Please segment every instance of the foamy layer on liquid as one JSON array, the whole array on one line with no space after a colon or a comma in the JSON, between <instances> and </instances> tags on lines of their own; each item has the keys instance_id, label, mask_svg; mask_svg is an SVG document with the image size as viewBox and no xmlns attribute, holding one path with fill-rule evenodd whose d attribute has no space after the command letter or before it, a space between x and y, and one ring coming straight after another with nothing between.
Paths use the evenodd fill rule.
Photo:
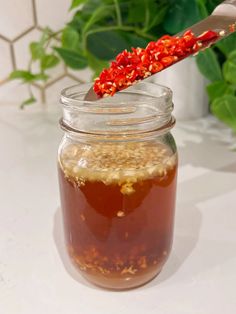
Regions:
<instances>
[{"instance_id":1,"label":"foamy layer on liquid","mask_svg":"<svg viewBox=\"0 0 236 314\"><path fill-rule=\"evenodd\" d=\"M127 143L117 144L103 143L90 145L78 144L70 144L62 148L59 159L59 163L64 173L66 178L80 186L84 185L86 181L95 182L102 182L107 185L114 184L120 185L122 194L131 194L134 192L133 185L139 181L159 177L163 180L170 170L174 168L177 163L177 155L172 153L168 147L163 144L139 143Z\"/></svg>"}]
</instances>

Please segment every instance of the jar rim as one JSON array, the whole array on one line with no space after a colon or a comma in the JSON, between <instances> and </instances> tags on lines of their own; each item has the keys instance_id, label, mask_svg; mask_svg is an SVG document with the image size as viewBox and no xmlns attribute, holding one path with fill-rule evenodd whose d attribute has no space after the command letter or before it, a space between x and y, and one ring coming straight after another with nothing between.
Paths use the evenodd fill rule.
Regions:
<instances>
[{"instance_id":1,"label":"jar rim","mask_svg":"<svg viewBox=\"0 0 236 314\"><path fill-rule=\"evenodd\" d=\"M97 101L93 101L85 100L84 98L88 90L92 87L93 83L82 83L78 84L64 88L61 92L60 100L63 105L73 106L76 105L92 105L96 104L103 105L103 104L113 106L121 102L120 101L116 94L112 96L99 99ZM142 97L148 96L154 98L147 101L150 102L156 102L157 99L170 98L172 99L172 90L169 88L163 85L149 81L150 82L144 82L138 83L126 89L119 91L118 95L119 94L126 94L138 92ZM150 87L157 87L163 92L157 95L148 95L148 92L143 91L141 87L143 86ZM144 99L143 101L140 97L140 100L136 100L136 103L143 103Z\"/></svg>"},{"instance_id":2,"label":"jar rim","mask_svg":"<svg viewBox=\"0 0 236 314\"><path fill-rule=\"evenodd\" d=\"M167 130L170 126L170 122L173 121L172 113L173 109L172 96L172 91L167 87L151 82L142 82L119 92L112 97L102 98L96 101L92 101L84 100L87 92L93 84L80 84L64 89L61 93L61 102L63 105L63 118L60 124L64 130L84 134L107 135L118 136L122 135L126 136L165 129L165 125Z\"/></svg>"}]
</instances>

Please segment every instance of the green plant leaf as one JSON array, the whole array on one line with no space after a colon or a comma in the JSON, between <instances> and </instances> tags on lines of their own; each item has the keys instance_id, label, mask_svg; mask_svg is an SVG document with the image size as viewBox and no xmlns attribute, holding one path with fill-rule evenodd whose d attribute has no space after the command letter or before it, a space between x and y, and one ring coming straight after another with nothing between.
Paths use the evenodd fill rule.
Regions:
<instances>
[{"instance_id":1,"label":"green plant leaf","mask_svg":"<svg viewBox=\"0 0 236 314\"><path fill-rule=\"evenodd\" d=\"M114 6L108 5L102 5L100 6L94 10L94 11L88 19L85 24L83 28L83 33L85 34L95 23L99 21L103 21L106 17L114 15Z\"/></svg>"},{"instance_id":2,"label":"green plant leaf","mask_svg":"<svg viewBox=\"0 0 236 314\"><path fill-rule=\"evenodd\" d=\"M62 47L67 49L74 50L78 49L79 41L79 33L73 28L68 26L63 30L61 39L62 45Z\"/></svg>"},{"instance_id":3,"label":"green plant leaf","mask_svg":"<svg viewBox=\"0 0 236 314\"><path fill-rule=\"evenodd\" d=\"M77 10L73 17L71 22L68 25L73 28L82 35L82 33L85 34L92 26L96 27L101 26L105 27L112 26L116 26L116 18L114 2L113 0L105 1L107 0L89 0L83 6L82 10Z\"/></svg>"},{"instance_id":4,"label":"green plant leaf","mask_svg":"<svg viewBox=\"0 0 236 314\"><path fill-rule=\"evenodd\" d=\"M96 77L100 74L103 69L108 67L109 66L109 62L98 59L97 57L92 54L88 52L87 54L88 64L90 68L94 71L94 77Z\"/></svg>"},{"instance_id":5,"label":"green plant leaf","mask_svg":"<svg viewBox=\"0 0 236 314\"><path fill-rule=\"evenodd\" d=\"M9 77L11 79L20 79L24 82L31 82L35 80L45 80L49 77L44 73L34 74L29 71L21 70L16 70L11 73Z\"/></svg>"},{"instance_id":6,"label":"green plant leaf","mask_svg":"<svg viewBox=\"0 0 236 314\"><path fill-rule=\"evenodd\" d=\"M147 31L155 26L156 26L162 23L167 12L167 10L169 6L167 1L159 0L161 1L151 0L146 1L140 0L130 0L132 1L128 1L129 5L128 18L128 22L132 24L142 23L144 27L145 31Z\"/></svg>"},{"instance_id":7,"label":"green plant leaf","mask_svg":"<svg viewBox=\"0 0 236 314\"><path fill-rule=\"evenodd\" d=\"M145 1L141 0L132 0L128 2L130 6L129 8L128 19L129 23L141 23L145 22L146 16L148 15L150 16L151 9L155 11L156 11L156 1L154 0Z\"/></svg>"},{"instance_id":8,"label":"green plant leaf","mask_svg":"<svg viewBox=\"0 0 236 314\"><path fill-rule=\"evenodd\" d=\"M152 16L146 28L145 26L145 30L148 31L154 27L160 26L160 25L164 20L168 11L169 7L169 5L165 3L165 4L162 5L158 7L156 12L154 11L152 12ZM159 37L156 35L155 33L156 37Z\"/></svg>"},{"instance_id":9,"label":"green plant leaf","mask_svg":"<svg viewBox=\"0 0 236 314\"><path fill-rule=\"evenodd\" d=\"M31 71L20 70L16 70L11 73L9 78L12 79L21 79L25 82L30 82L34 80L35 79L35 75L30 72Z\"/></svg>"},{"instance_id":10,"label":"green plant leaf","mask_svg":"<svg viewBox=\"0 0 236 314\"><path fill-rule=\"evenodd\" d=\"M233 51L229 56L227 61L224 63L223 68L223 74L226 81L228 81L228 82L236 85L236 51Z\"/></svg>"},{"instance_id":11,"label":"green plant leaf","mask_svg":"<svg viewBox=\"0 0 236 314\"><path fill-rule=\"evenodd\" d=\"M70 10L71 10L88 1L86 0L73 0L71 5Z\"/></svg>"},{"instance_id":12,"label":"green plant leaf","mask_svg":"<svg viewBox=\"0 0 236 314\"><path fill-rule=\"evenodd\" d=\"M87 60L81 53L71 50L63 48L59 48L55 47L54 49L59 55L63 60L68 67L75 69L82 69L88 66Z\"/></svg>"},{"instance_id":13,"label":"green plant leaf","mask_svg":"<svg viewBox=\"0 0 236 314\"><path fill-rule=\"evenodd\" d=\"M45 55L41 58L40 62L41 70L43 71L50 68L55 67L59 62L60 61L58 57L54 55L50 54L51 55Z\"/></svg>"},{"instance_id":14,"label":"green plant leaf","mask_svg":"<svg viewBox=\"0 0 236 314\"><path fill-rule=\"evenodd\" d=\"M223 1L221 0L207 0L206 3L207 8L209 13L213 13L212 12L216 7L218 5Z\"/></svg>"},{"instance_id":15,"label":"green plant leaf","mask_svg":"<svg viewBox=\"0 0 236 314\"><path fill-rule=\"evenodd\" d=\"M199 53L199 54L196 58L197 64L201 73L207 78L211 81L218 81L222 80L222 73L221 68L219 62L215 53L212 49L208 49L203 52Z\"/></svg>"},{"instance_id":16,"label":"green plant leaf","mask_svg":"<svg viewBox=\"0 0 236 314\"><path fill-rule=\"evenodd\" d=\"M31 72L23 70L16 70L12 72L9 77L11 79L21 79L26 82L32 81L34 79L34 75Z\"/></svg>"},{"instance_id":17,"label":"green plant leaf","mask_svg":"<svg viewBox=\"0 0 236 314\"><path fill-rule=\"evenodd\" d=\"M34 79L32 80L45 81L50 77L44 73L37 73L39 74L34 74Z\"/></svg>"},{"instance_id":18,"label":"green plant leaf","mask_svg":"<svg viewBox=\"0 0 236 314\"><path fill-rule=\"evenodd\" d=\"M138 35L127 32L119 32L120 35L126 40L127 44L126 49L131 49L133 47L139 47L144 48L148 44L149 40L145 39L142 37L138 36Z\"/></svg>"},{"instance_id":19,"label":"green plant leaf","mask_svg":"<svg viewBox=\"0 0 236 314\"><path fill-rule=\"evenodd\" d=\"M198 5L199 11L202 18L206 18L208 15L208 11L206 6L207 2L207 0L196 0Z\"/></svg>"},{"instance_id":20,"label":"green plant leaf","mask_svg":"<svg viewBox=\"0 0 236 314\"><path fill-rule=\"evenodd\" d=\"M171 0L170 8L168 12L163 25L165 30L166 31L171 34L175 34L179 32L192 25L201 19L199 8L196 1L190 0Z\"/></svg>"},{"instance_id":21,"label":"green plant leaf","mask_svg":"<svg viewBox=\"0 0 236 314\"><path fill-rule=\"evenodd\" d=\"M86 18L84 12L80 11L77 11L74 15L72 19L68 24L68 26L72 28L78 32L80 35L82 32L83 28L86 21Z\"/></svg>"},{"instance_id":22,"label":"green plant leaf","mask_svg":"<svg viewBox=\"0 0 236 314\"><path fill-rule=\"evenodd\" d=\"M72 19L68 24L68 26L73 28L78 32L82 33L83 28L88 19L90 18L91 14L90 12L89 15L83 6L83 10L81 11L82 10L77 10Z\"/></svg>"},{"instance_id":23,"label":"green plant leaf","mask_svg":"<svg viewBox=\"0 0 236 314\"><path fill-rule=\"evenodd\" d=\"M235 91L236 88L231 85L228 84L224 81L217 81L212 83L207 86L207 90L210 101L211 102L212 102L217 98L221 97L225 95L234 95Z\"/></svg>"},{"instance_id":24,"label":"green plant leaf","mask_svg":"<svg viewBox=\"0 0 236 314\"><path fill-rule=\"evenodd\" d=\"M42 32L42 34L39 42L42 46L47 42L50 37L51 36L53 35L53 31L48 27L45 27Z\"/></svg>"},{"instance_id":25,"label":"green plant leaf","mask_svg":"<svg viewBox=\"0 0 236 314\"><path fill-rule=\"evenodd\" d=\"M216 99L215 99L211 106L212 113L220 120L230 127L236 132L236 97L231 95L225 95L221 97Z\"/></svg>"},{"instance_id":26,"label":"green plant leaf","mask_svg":"<svg viewBox=\"0 0 236 314\"><path fill-rule=\"evenodd\" d=\"M88 36L87 41L87 47L90 53L91 53L101 60L105 60L109 61L111 60L119 53L123 50L127 48L127 42L119 32L111 31L107 31L103 32L97 32L92 34Z\"/></svg>"},{"instance_id":27,"label":"green plant leaf","mask_svg":"<svg viewBox=\"0 0 236 314\"><path fill-rule=\"evenodd\" d=\"M32 58L32 60L37 60L41 58L44 54L44 49L43 45L39 42L32 42L30 45L30 50Z\"/></svg>"},{"instance_id":28,"label":"green plant leaf","mask_svg":"<svg viewBox=\"0 0 236 314\"><path fill-rule=\"evenodd\" d=\"M232 33L231 35L224 39L219 41L216 45L223 54L227 57L236 49L236 33Z\"/></svg>"},{"instance_id":29,"label":"green plant leaf","mask_svg":"<svg viewBox=\"0 0 236 314\"><path fill-rule=\"evenodd\" d=\"M31 97L22 102L20 106L21 109L24 109L24 107L32 104L36 102L36 98L33 96L31 96Z\"/></svg>"},{"instance_id":30,"label":"green plant leaf","mask_svg":"<svg viewBox=\"0 0 236 314\"><path fill-rule=\"evenodd\" d=\"M230 59L231 59L235 60L236 58L236 51L234 48L233 52L232 50L228 57ZM236 47L235 46L235 48L236 48Z\"/></svg>"}]
</instances>

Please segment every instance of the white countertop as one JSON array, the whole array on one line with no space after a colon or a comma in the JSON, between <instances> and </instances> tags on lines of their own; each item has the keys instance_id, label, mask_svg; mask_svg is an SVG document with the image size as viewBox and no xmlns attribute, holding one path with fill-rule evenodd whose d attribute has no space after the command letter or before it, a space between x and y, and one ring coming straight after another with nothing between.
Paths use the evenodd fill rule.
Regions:
<instances>
[{"instance_id":1,"label":"white countertop","mask_svg":"<svg viewBox=\"0 0 236 314\"><path fill-rule=\"evenodd\" d=\"M212 118L207 118L193 122L179 122L173 132L179 147L180 162L174 245L171 255L161 274L153 281L141 288L125 292L110 292L96 288L86 282L70 268L63 248L56 167L57 148L62 134L58 127L56 114L43 112L34 107L23 112L12 107L0 106L0 252L0 314L7 314L133 314L223 314L236 314L236 153L229 150L230 133Z\"/></svg>"}]
</instances>

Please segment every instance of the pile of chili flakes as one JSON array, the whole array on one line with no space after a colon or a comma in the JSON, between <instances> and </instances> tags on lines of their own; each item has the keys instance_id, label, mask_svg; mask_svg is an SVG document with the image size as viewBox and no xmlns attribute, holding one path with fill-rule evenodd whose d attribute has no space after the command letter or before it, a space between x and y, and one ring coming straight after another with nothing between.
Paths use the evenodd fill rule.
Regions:
<instances>
[{"instance_id":1,"label":"pile of chili flakes","mask_svg":"<svg viewBox=\"0 0 236 314\"><path fill-rule=\"evenodd\" d=\"M194 34L191 30L187 30L181 37L176 37L165 35L155 42L153 41L148 44L146 48L132 48L131 52L125 50L118 55L109 68L102 71L99 77L95 79L94 88L95 93L100 97L113 96L116 92L124 89L166 68L191 54L197 53L202 47L214 42L219 37L219 33L209 30L197 37Z\"/></svg>"}]
</instances>

